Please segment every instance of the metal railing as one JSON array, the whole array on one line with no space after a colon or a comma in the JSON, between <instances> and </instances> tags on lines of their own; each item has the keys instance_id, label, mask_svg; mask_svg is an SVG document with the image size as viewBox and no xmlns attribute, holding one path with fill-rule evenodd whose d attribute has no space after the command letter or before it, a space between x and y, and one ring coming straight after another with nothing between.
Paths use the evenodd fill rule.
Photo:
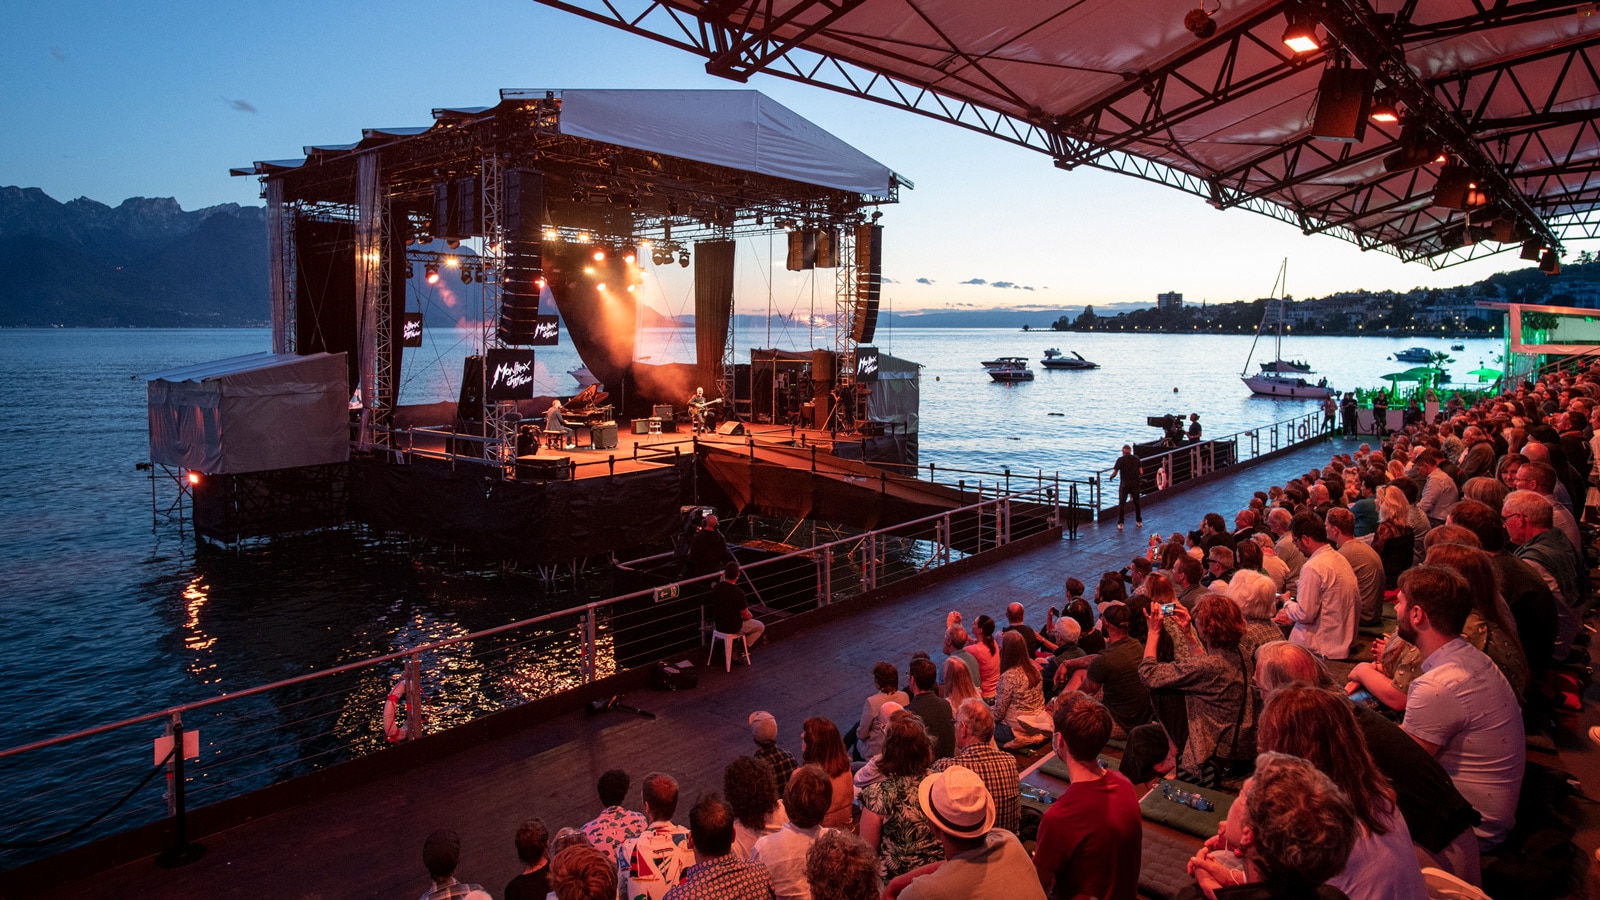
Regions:
<instances>
[{"instance_id":1,"label":"metal railing","mask_svg":"<svg viewBox=\"0 0 1600 900\"><path fill-rule=\"evenodd\" d=\"M9 868L112 833L166 818L181 819L185 807L204 806L450 728L635 667L681 657L700 663L710 629L703 604L715 575L681 578L677 559L667 554L617 568L618 584L632 588L618 596L219 696L0 751L0 782L8 785L0 806L0 868ZM749 563L743 567L750 599L781 616L844 602L928 571L996 550L1061 523L1065 506L1055 484L989 496L960 508ZM182 765L179 785L169 757L164 788L151 777L162 764L150 743L164 734L198 732L198 754ZM419 632L448 630L442 622L415 623ZM402 687L405 699L385 708Z\"/></svg>"},{"instance_id":2,"label":"metal railing","mask_svg":"<svg viewBox=\"0 0 1600 900\"><path fill-rule=\"evenodd\" d=\"M1221 468L1253 460L1270 453L1319 440L1337 430L1337 425L1328 426L1322 413L1318 411L1213 439L1181 444L1161 453L1141 457L1141 496L1146 496L1210 474ZM1101 491L1113 468L1098 470L1094 475L1096 508L1099 513L1115 507L1116 490Z\"/></svg>"}]
</instances>

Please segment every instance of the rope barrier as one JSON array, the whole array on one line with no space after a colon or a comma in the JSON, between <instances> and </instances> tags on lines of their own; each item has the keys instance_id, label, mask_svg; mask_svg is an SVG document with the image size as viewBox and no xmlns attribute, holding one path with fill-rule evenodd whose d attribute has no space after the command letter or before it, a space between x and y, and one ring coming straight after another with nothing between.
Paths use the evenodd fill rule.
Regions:
<instances>
[{"instance_id":1,"label":"rope barrier","mask_svg":"<svg viewBox=\"0 0 1600 900\"><path fill-rule=\"evenodd\" d=\"M122 806L150 781L172 757L175 747L158 763L130 790L108 808L98 815L74 828L49 837L32 841L18 842L0 841L0 850L16 850L36 848L74 836L98 823Z\"/></svg>"}]
</instances>

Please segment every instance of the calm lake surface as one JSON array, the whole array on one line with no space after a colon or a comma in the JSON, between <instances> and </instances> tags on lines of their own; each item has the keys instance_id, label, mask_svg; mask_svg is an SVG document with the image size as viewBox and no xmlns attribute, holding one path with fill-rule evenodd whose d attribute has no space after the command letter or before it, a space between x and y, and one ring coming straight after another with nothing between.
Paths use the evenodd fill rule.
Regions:
<instances>
[{"instance_id":1,"label":"calm lake surface","mask_svg":"<svg viewBox=\"0 0 1600 900\"><path fill-rule=\"evenodd\" d=\"M238 553L197 549L170 524L153 525L151 480L134 466L148 458L144 375L167 368L268 350L271 336L264 330L60 330L0 330L0 442L7 465L0 469L0 579L8 627L0 630L0 709L6 710L3 746L12 746L524 618L546 609L531 579L428 563L348 533L293 538ZM1145 416L1199 412L1208 438L1286 419L1314 408L1312 403L1253 398L1239 381L1251 336L1093 334L904 328L878 334L880 350L921 364L921 463L960 468L1082 477L1111 463L1122 443L1157 438ZM1379 376L1411 367L1387 357L1413 344L1444 351L1450 342L1440 339L1294 338L1284 355L1307 360L1337 388L1375 386ZM453 399L472 332L434 329L425 348L406 351L402 403ZM1009 386L992 383L977 362L1002 354L1039 358L1048 346L1079 352L1103 367L1086 373L1037 371L1036 381ZM568 345L539 350L539 392L573 394L576 353ZM638 353L656 363L692 358L692 333L661 331L642 334ZM1504 349L1499 340L1475 340L1449 366L1459 382ZM793 349L809 346L810 334L773 332L770 343ZM766 329L738 338L739 360L769 341ZM169 504L174 491L161 487L154 502ZM1272 353L1265 338L1256 359Z\"/></svg>"}]
</instances>

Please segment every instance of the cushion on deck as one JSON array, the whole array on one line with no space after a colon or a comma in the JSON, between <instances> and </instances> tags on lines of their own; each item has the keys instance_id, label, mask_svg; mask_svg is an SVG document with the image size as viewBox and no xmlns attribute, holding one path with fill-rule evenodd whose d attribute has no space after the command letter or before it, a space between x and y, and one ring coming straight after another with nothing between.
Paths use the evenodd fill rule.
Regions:
<instances>
[{"instance_id":1,"label":"cushion on deck","mask_svg":"<svg viewBox=\"0 0 1600 900\"><path fill-rule=\"evenodd\" d=\"M1169 900L1193 883L1193 879L1187 872L1187 863L1197 850L1195 843L1179 836L1157 830L1145 828L1142 841L1141 868L1138 887L1140 896L1164 900Z\"/></svg>"},{"instance_id":2,"label":"cushion on deck","mask_svg":"<svg viewBox=\"0 0 1600 900\"><path fill-rule=\"evenodd\" d=\"M1160 784L1142 799L1140 804L1143 817L1202 839L1217 835L1219 823L1225 819L1236 795L1208 789L1180 780L1173 780L1165 782L1177 789L1198 793L1210 800L1215 807L1213 811L1202 811L1178 803L1163 796Z\"/></svg>"}]
</instances>

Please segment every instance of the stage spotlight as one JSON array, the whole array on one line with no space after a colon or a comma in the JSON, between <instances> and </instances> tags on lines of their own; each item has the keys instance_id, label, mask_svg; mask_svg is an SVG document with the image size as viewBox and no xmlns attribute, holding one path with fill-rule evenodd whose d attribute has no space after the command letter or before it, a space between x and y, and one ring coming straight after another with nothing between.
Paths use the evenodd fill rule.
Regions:
<instances>
[{"instance_id":1,"label":"stage spotlight","mask_svg":"<svg viewBox=\"0 0 1600 900\"><path fill-rule=\"evenodd\" d=\"M669 199L666 205L666 209L669 215L678 215L680 210L679 202L675 199Z\"/></svg>"},{"instance_id":2,"label":"stage spotlight","mask_svg":"<svg viewBox=\"0 0 1600 900\"><path fill-rule=\"evenodd\" d=\"M629 284L626 289L628 293L635 293L635 285Z\"/></svg>"},{"instance_id":3,"label":"stage spotlight","mask_svg":"<svg viewBox=\"0 0 1600 900\"><path fill-rule=\"evenodd\" d=\"M596 286L596 290L602 292L607 291L607 286L605 282L599 282Z\"/></svg>"},{"instance_id":4,"label":"stage spotlight","mask_svg":"<svg viewBox=\"0 0 1600 900\"><path fill-rule=\"evenodd\" d=\"M454 238L446 239L446 246L450 249L454 250L460 248L460 240Z\"/></svg>"},{"instance_id":5,"label":"stage spotlight","mask_svg":"<svg viewBox=\"0 0 1600 900\"><path fill-rule=\"evenodd\" d=\"M595 262L603 262L606 258L606 251L603 249L598 249L593 252L592 257Z\"/></svg>"},{"instance_id":6,"label":"stage spotlight","mask_svg":"<svg viewBox=\"0 0 1600 900\"><path fill-rule=\"evenodd\" d=\"M1306 53L1320 49L1320 42L1317 36L1315 26L1308 14L1296 7L1291 7L1286 12L1287 26L1282 38L1283 43L1297 54Z\"/></svg>"},{"instance_id":7,"label":"stage spotlight","mask_svg":"<svg viewBox=\"0 0 1600 900\"><path fill-rule=\"evenodd\" d=\"M680 250L678 257L678 261L681 267L687 268L690 264L690 253L686 250Z\"/></svg>"},{"instance_id":8,"label":"stage spotlight","mask_svg":"<svg viewBox=\"0 0 1600 900\"><path fill-rule=\"evenodd\" d=\"M1382 124L1391 124L1399 121L1399 112L1393 90L1387 87L1378 90L1374 94L1368 116L1370 122Z\"/></svg>"},{"instance_id":9,"label":"stage spotlight","mask_svg":"<svg viewBox=\"0 0 1600 900\"><path fill-rule=\"evenodd\" d=\"M572 193L571 198L573 202L578 203L584 202L586 199L586 195L584 191L580 189L575 189Z\"/></svg>"},{"instance_id":10,"label":"stage spotlight","mask_svg":"<svg viewBox=\"0 0 1600 900\"><path fill-rule=\"evenodd\" d=\"M199 473L191 471L187 475L187 480L191 486L196 486L201 482L201 477Z\"/></svg>"},{"instance_id":11,"label":"stage spotlight","mask_svg":"<svg viewBox=\"0 0 1600 900\"><path fill-rule=\"evenodd\" d=\"M458 268L462 265L458 257L448 255L442 258L446 268Z\"/></svg>"},{"instance_id":12,"label":"stage spotlight","mask_svg":"<svg viewBox=\"0 0 1600 900\"><path fill-rule=\"evenodd\" d=\"M431 242L431 236L425 231L419 231L416 237L416 241L417 245L425 245Z\"/></svg>"},{"instance_id":13,"label":"stage spotlight","mask_svg":"<svg viewBox=\"0 0 1600 900\"><path fill-rule=\"evenodd\" d=\"M1204 8L1196 8L1189 11L1184 18L1184 26L1199 39L1203 40L1208 39L1216 33L1217 25Z\"/></svg>"},{"instance_id":14,"label":"stage spotlight","mask_svg":"<svg viewBox=\"0 0 1600 900\"><path fill-rule=\"evenodd\" d=\"M407 262L407 279L412 279L416 277L416 268L414 263Z\"/></svg>"},{"instance_id":15,"label":"stage spotlight","mask_svg":"<svg viewBox=\"0 0 1600 900\"><path fill-rule=\"evenodd\" d=\"M631 266L636 263L636 255L632 252L626 252L623 258L624 264Z\"/></svg>"},{"instance_id":16,"label":"stage spotlight","mask_svg":"<svg viewBox=\"0 0 1600 900\"><path fill-rule=\"evenodd\" d=\"M460 269L460 277L463 284L472 284L474 277L472 267L468 266L462 266Z\"/></svg>"},{"instance_id":17,"label":"stage spotlight","mask_svg":"<svg viewBox=\"0 0 1600 900\"><path fill-rule=\"evenodd\" d=\"M432 285L437 284L439 280L439 266L435 263L426 263L424 271L427 284Z\"/></svg>"}]
</instances>

